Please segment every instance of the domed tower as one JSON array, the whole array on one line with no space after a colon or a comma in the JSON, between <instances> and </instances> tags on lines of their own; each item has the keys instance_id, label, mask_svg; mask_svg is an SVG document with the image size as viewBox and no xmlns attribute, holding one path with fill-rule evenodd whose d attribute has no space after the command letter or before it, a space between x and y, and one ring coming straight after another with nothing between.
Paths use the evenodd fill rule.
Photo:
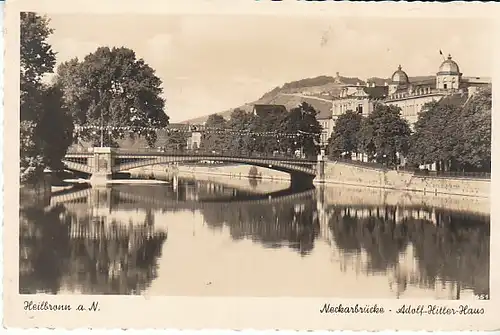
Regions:
<instances>
[{"instance_id":1,"label":"domed tower","mask_svg":"<svg viewBox=\"0 0 500 335\"><path fill-rule=\"evenodd\" d=\"M447 60L443 61L439 68L439 71L436 76L436 85L437 89L442 89L446 90L453 89L457 89L460 87L460 83L462 74L460 72L458 64L452 59L451 55L448 55Z\"/></svg>"},{"instance_id":2,"label":"domed tower","mask_svg":"<svg viewBox=\"0 0 500 335\"><path fill-rule=\"evenodd\" d=\"M399 88L403 88L407 87L409 83L409 79L407 74L403 71L401 65L399 65L398 68L393 74L391 78L391 81L389 85L389 95L393 94Z\"/></svg>"}]
</instances>

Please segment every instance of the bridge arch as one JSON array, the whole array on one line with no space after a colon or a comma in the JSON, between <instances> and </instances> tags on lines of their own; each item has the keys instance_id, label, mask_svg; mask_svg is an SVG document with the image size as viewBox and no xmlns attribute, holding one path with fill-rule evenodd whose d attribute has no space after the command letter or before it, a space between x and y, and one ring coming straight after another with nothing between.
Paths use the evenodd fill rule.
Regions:
<instances>
[{"instance_id":1,"label":"bridge arch","mask_svg":"<svg viewBox=\"0 0 500 335\"><path fill-rule=\"evenodd\" d=\"M230 156L214 154L181 153L177 154L173 154L161 152L130 152L125 150L106 148L95 148L94 152L68 153L63 161L69 169L91 174L93 178L96 175L103 175L109 179L112 173L122 172L141 167L165 164L182 163L205 161L213 161L251 165L287 173L291 175L292 184L296 183L305 184L310 184L316 175L317 161L280 157Z\"/></svg>"},{"instance_id":2,"label":"bridge arch","mask_svg":"<svg viewBox=\"0 0 500 335\"><path fill-rule=\"evenodd\" d=\"M312 175L316 174L314 162L308 162L305 164L299 164L289 161L282 161L263 158L243 158L239 157L199 156L158 156L160 157L148 158L134 158L135 161L118 164L113 168L113 172L121 172L136 168L156 165L178 163L187 163L203 161L214 161L232 163L237 163L271 169L291 174L296 173L302 173Z\"/></svg>"}]
</instances>

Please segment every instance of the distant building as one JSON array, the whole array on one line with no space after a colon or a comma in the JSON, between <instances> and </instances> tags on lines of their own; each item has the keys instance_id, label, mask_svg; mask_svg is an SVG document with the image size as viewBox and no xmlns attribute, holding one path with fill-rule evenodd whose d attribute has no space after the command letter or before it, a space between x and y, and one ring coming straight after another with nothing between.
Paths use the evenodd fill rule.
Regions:
<instances>
[{"instance_id":1,"label":"distant building","mask_svg":"<svg viewBox=\"0 0 500 335\"><path fill-rule=\"evenodd\" d=\"M423 77L412 82L400 64L389 80L382 86L368 81L363 85L359 83L355 85L349 84L345 85L341 91L340 96L332 101L332 119L334 124L338 116L349 110L357 112L365 116L373 111L375 103L383 103L389 105L394 105L401 108L401 115L412 126L418 120L418 116L425 104L434 101L438 102L447 97L451 97L445 101L465 102L478 88L491 85L491 79L480 77L463 77L458 65L450 55L441 63L435 76Z\"/></svg>"},{"instance_id":2,"label":"distant building","mask_svg":"<svg viewBox=\"0 0 500 335\"><path fill-rule=\"evenodd\" d=\"M465 103L468 97L475 93L478 88L491 85L491 79L478 77L463 77L458 65L449 55L441 64L435 77L419 81L410 82L407 74L402 70L401 66L394 72L389 85L389 93L384 102L385 104L399 106L401 110L402 117L406 119L411 127L418 120L418 116L425 104L434 101L438 102L447 97L446 101L460 102Z\"/></svg>"},{"instance_id":3,"label":"distant building","mask_svg":"<svg viewBox=\"0 0 500 335\"><path fill-rule=\"evenodd\" d=\"M338 117L348 111L356 112L364 116L366 116L373 111L374 103L382 101L387 96L388 90L388 86L377 86L373 83L368 82L363 85L359 84L353 85L345 85L340 92L340 96L332 101L332 110L331 110L333 125Z\"/></svg>"},{"instance_id":4,"label":"distant building","mask_svg":"<svg viewBox=\"0 0 500 335\"><path fill-rule=\"evenodd\" d=\"M326 147L328 143L328 141L333 131L333 121L331 113L327 110L325 110L319 113L318 113L316 117L318 121L322 128L322 130L320 138L320 146L322 147Z\"/></svg>"}]
</instances>

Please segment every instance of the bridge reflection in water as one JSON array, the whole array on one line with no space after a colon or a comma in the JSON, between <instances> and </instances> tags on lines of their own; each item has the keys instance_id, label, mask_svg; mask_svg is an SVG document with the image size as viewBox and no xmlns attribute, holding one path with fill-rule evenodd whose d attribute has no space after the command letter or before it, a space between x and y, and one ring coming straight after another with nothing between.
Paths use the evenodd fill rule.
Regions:
<instances>
[{"instance_id":1,"label":"bridge reflection in water","mask_svg":"<svg viewBox=\"0 0 500 335\"><path fill-rule=\"evenodd\" d=\"M27 206L21 209L20 262L20 293L148 294L159 295L335 296L367 298L413 297L420 296L448 299L466 299L480 294L489 295L489 215L407 203L390 205L384 201L385 197L360 199L342 188L329 187L296 192L289 189L263 194L247 191L209 182L181 180L178 185L115 185L111 188L97 189L90 188L53 194L44 207Z\"/></svg>"}]
</instances>

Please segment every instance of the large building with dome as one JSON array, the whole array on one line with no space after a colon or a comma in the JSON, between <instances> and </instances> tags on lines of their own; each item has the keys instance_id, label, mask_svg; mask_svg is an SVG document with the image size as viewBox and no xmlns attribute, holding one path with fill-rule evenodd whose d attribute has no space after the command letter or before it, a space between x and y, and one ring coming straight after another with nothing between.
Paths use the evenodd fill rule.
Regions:
<instances>
[{"instance_id":1,"label":"large building with dome","mask_svg":"<svg viewBox=\"0 0 500 335\"><path fill-rule=\"evenodd\" d=\"M372 112L376 103L383 103L400 107L402 116L408 121L411 127L418 119L418 115L425 104L434 101L438 102L444 99L452 103L464 103L478 88L491 85L491 79L482 77L464 77L460 71L459 64L449 55L440 65L435 76L409 77L400 64L388 81L382 83L368 80L364 84L348 85L343 86L339 97L332 101L332 129L336 119L348 110L355 111L365 116Z\"/></svg>"}]
</instances>

